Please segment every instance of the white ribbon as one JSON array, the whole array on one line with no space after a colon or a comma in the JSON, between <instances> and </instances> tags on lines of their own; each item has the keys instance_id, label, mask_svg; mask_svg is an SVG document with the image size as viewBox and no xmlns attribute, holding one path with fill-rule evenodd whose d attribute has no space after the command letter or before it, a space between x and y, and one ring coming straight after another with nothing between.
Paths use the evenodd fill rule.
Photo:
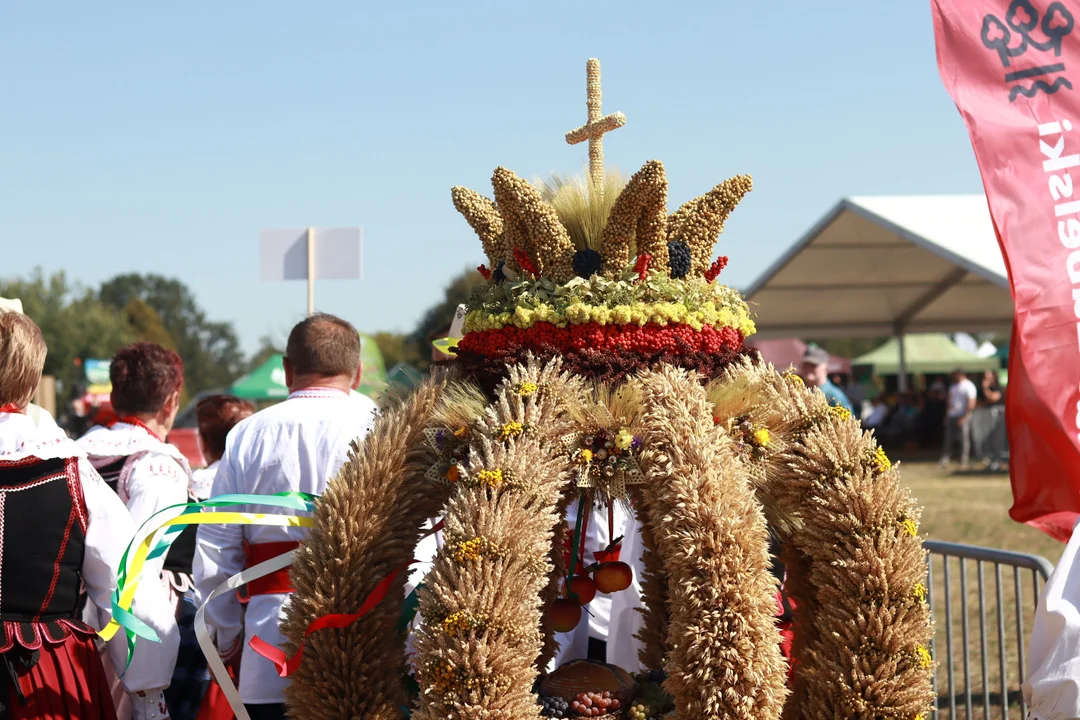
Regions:
<instances>
[{"instance_id":1,"label":"white ribbon","mask_svg":"<svg viewBox=\"0 0 1080 720\"><path fill-rule=\"evenodd\" d=\"M250 720L238 691L218 653L205 622L205 606L221 595L235 591L244 585L290 566L297 551L293 550L260 563L232 576L213 590L196 612L195 621L195 633L208 665L235 715L237 720Z\"/></svg>"}]
</instances>

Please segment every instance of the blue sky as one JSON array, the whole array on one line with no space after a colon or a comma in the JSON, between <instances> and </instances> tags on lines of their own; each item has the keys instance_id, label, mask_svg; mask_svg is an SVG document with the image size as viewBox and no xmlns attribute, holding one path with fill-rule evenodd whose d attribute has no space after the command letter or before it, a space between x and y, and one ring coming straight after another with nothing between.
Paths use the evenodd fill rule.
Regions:
<instances>
[{"instance_id":1,"label":"blue sky","mask_svg":"<svg viewBox=\"0 0 1080 720\"><path fill-rule=\"evenodd\" d=\"M585 59L595 56L603 63L604 112L624 111L629 122L605 140L606 164L631 173L649 158L664 160L670 183L669 210L733 174L750 172L756 186L731 219L717 249L732 258L723 279L743 287L844 195L980 192L981 183L963 124L937 76L929 2L906 0L744 3L720 2L461 3L263 2L8 3L0 15L0 61L4 110L0 115L0 276L22 275L38 265L92 285L121 271L159 272L187 282L213 318L234 321L247 351L265 334L281 336L305 311L305 283L259 283L257 233L267 227L363 225L365 280L320 282L315 293L318 309L343 314L364 330L409 330L455 272L484 260L477 239L451 205L449 187L460 183L490 195L490 171L503 164L524 177L581 171L587 161L584 146L566 146L562 134L585 122Z\"/></svg>"}]
</instances>

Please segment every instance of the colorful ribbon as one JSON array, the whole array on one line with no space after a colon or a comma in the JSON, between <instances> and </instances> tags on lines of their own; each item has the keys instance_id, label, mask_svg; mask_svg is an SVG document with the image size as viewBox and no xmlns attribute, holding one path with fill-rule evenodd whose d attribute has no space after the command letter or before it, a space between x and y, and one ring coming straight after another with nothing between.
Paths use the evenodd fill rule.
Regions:
<instances>
[{"instance_id":1,"label":"colorful ribbon","mask_svg":"<svg viewBox=\"0 0 1080 720\"><path fill-rule=\"evenodd\" d=\"M293 550L258 564L232 576L215 588L197 610L194 622L196 637L206 659L208 666L218 683L237 720L250 720L238 691L218 653L205 622L205 614L207 605L220 596L234 591L252 581L271 574L291 565L296 552Z\"/></svg>"},{"instance_id":2,"label":"colorful ribbon","mask_svg":"<svg viewBox=\"0 0 1080 720\"><path fill-rule=\"evenodd\" d=\"M202 512L207 509L241 505L260 505L312 512L316 496L306 493L288 492L274 495L230 494L199 502L174 505L158 511L144 522L122 556L117 579L117 587L112 596L112 617L109 623L99 634L107 642L123 627L127 640L127 664L131 662L137 636L160 643L157 633L131 613L131 607L147 562L165 555L185 526L199 524L272 525L288 527L309 527L314 523L311 518L292 515L238 512ZM179 515L159 523L161 517L178 511ZM149 525L154 528L136 545L138 539Z\"/></svg>"}]
</instances>

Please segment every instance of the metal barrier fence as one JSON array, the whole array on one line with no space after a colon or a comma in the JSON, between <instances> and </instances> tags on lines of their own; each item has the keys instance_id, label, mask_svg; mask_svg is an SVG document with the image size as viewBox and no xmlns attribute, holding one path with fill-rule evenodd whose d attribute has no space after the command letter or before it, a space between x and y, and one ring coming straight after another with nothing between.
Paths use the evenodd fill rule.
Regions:
<instances>
[{"instance_id":1,"label":"metal barrier fence","mask_svg":"<svg viewBox=\"0 0 1080 720\"><path fill-rule=\"evenodd\" d=\"M1026 678L1025 653L1027 645L1025 619L1033 616L1040 589L1054 568L1050 562L1039 556L973 546L927 540L923 547L929 552L928 601L936 624L930 653L939 665L933 681L937 700L933 714L934 720L941 718L973 720L980 705L984 719L1010 718L1010 705L1014 706L1016 720L1023 720L1028 712L1020 688ZM969 606L972 600L978 603L978 637L972 637L969 626ZM984 569L987 564L993 569L994 594L988 599ZM1002 591L1009 580L1003 581L1003 567L1012 569L1012 594ZM996 639L988 629L988 610L992 610L996 627ZM976 586L973 594L968 581L972 565L975 569ZM973 678L972 654L977 656L981 671ZM953 568L959 565L959 592L957 597ZM955 642L955 627L959 625L960 643ZM1030 591L1023 586L1030 571ZM962 679L956 675L957 664L962 668ZM959 603L959 618L954 612Z\"/></svg>"}]
</instances>

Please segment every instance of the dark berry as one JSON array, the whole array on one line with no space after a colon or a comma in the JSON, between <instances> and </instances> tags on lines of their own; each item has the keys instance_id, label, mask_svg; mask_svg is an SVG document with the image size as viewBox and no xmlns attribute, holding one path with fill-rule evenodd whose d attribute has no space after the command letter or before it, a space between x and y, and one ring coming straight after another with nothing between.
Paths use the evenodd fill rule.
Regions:
<instances>
[{"instance_id":1,"label":"dark berry","mask_svg":"<svg viewBox=\"0 0 1080 720\"><path fill-rule=\"evenodd\" d=\"M648 682L658 684L662 684L667 678L666 672L662 670L650 670L647 675Z\"/></svg>"},{"instance_id":2,"label":"dark berry","mask_svg":"<svg viewBox=\"0 0 1080 720\"><path fill-rule=\"evenodd\" d=\"M602 265L602 256L595 250L587 248L576 252L573 257L572 263L575 273L581 278L588 279L593 275L600 272Z\"/></svg>"},{"instance_id":3,"label":"dark berry","mask_svg":"<svg viewBox=\"0 0 1080 720\"><path fill-rule=\"evenodd\" d=\"M677 241L668 242L670 276L673 278L684 278L689 274L691 266L691 252L689 246L683 241Z\"/></svg>"},{"instance_id":4,"label":"dark berry","mask_svg":"<svg viewBox=\"0 0 1080 720\"><path fill-rule=\"evenodd\" d=\"M495 284L500 284L507 279L504 272L505 261L500 261L498 265L494 271L493 270L492 278Z\"/></svg>"}]
</instances>

